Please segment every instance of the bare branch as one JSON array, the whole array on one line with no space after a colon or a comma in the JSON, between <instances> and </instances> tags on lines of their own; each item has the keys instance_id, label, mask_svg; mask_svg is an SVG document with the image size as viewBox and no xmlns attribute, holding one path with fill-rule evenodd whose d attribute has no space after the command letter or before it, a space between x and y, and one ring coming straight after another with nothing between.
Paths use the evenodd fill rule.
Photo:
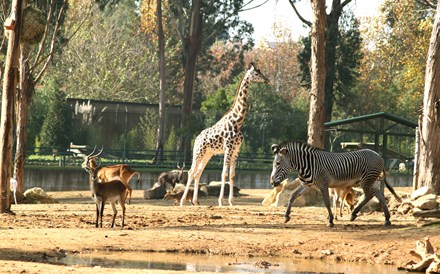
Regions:
<instances>
[{"instance_id":1,"label":"bare branch","mask_svg":"<svg viewBox=\"0 0 440 274\"><path fill-rule=\"evenodd\" d=\"M431 8L435 10L437 5L437 0L416 0L416 2L427 7Z\"/></svg>"},{"instance_id":2,"label":"bare branch","mask_svg":"<svg viewBox=\"0 0 440 274\"><path fill-rule=\"evenodd\" d=\"M60 11L59 11L55 27L52 35L50 48L49 53L49 57L47 58L45 63L40 71L36 77L34 82L36 83L40 80L47 68L49 64L53 57L55 46L56 37L58 33L60 27L61 21L61 19L65 11L65 9L67 5L68 0L64 0L61 7Z\"/></svg>"},{"instance_id":3,"label":"bare branch","mask_svg":"<svg viewBox=\"0 0 440 274\"><path fill-rule=\"evenodd\" d=\"M262 6L268 2L270 0L267 0L262 3L252 7L244 9L241 9L240 12L247 11L254 9L255 9ZM249 3L243 5L242 8L243 8L247 5L253 2L254 1L252 1L248 2Z\"/></svg>"},{"instance_id":4,"label":"bare branch","mask_svg":"<svg viewBox=\"0 0 440 274\"><path fill-rule=\"evenodd\" d=\"M45 56L41 58L39 58L39 61L35 63L34 64L30 69L29 71L32 71L44 61L46 60L46 62L44 66L44 70L40 71L37 78L35 78L35 83L39 80L46 69L48 64L53 57L53 55L57 52L54 48L54 44L55 40L54 41L55 36L53 36L52 41L51 51ZM86 15L78 26L71 35L67 38L63 44L64 45L68 44L70 40L74 37L81 28L91 14L90 12L87 12ZM54 35L58 32L59 28L59 20L63 14L59 14L57 23L54 31ZM65 3L68 0L64 0ZM65 6L63 2L63 7Z\"/></svg>"},{"instance_id":5,"label":"bare branch","mask_svg":"<svg viewBox=\"0 0 440 274\"><path fill-rule=\"evenodd\" d=\"M335 5L335 1L333 1L332 5L332 9L331 13L336 14L340 14L345 6L351 2L353 1L351 0L344 0L341 4L337 5Z\"/></svg>"},{"instance_id":6,"label":"bare branch","mask_svg":"<svg viewBox=\"0 0 440 274\"><path fill-rule=\"evenodd\" d=\"M46 20L46 24L43 36L39 44L39 48L34 60L33 64L30 70L29 69L30 73L36 65L36 64L40 62L40 59L46 43L46 39L48 35L49 30L50 22L52 18L52 15L55 3L55 0L52 0L50 4L48 14Z\"/></svg>"},{"instance_id":7,"label":"bare branch","mask_svg":"<svg viewBox=\"0 0 440 274\"><path fill-rule=\"evenodd\" d=\"M295 5L294 1L293 0L289 0L290 5L291 5L299 19L305 24L310 27L312 27L312 23L301 16Z\"/></svg>"}]
</instances>

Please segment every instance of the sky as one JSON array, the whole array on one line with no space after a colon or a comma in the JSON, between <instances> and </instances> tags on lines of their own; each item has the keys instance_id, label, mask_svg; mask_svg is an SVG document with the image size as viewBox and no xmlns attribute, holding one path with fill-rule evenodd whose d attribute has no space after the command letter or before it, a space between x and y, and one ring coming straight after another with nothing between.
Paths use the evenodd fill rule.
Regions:
<instances>
[{"instance_id":1,"label":"sky","mask_svg":"<svg viewBox=\"0 0 440 274\"><path fill-rule=\"evenodd\" d=\"M253 37L256 43L263 38L269 41L273 41L272 29L274 22L281 22L292 31L293 38L297 40L301 36L306 36L308 32L308 27L304 27L302 22L297 17L288 0L270 0L260 7L240 13L240 17L249 22L254 26L254 32ZM384 0L354 0L343 9L348 7L354 10L355 16L375 16L377 13L379 5ZM312 21L310 0L301 0L296 6L300 13L306 20ZM259 5L267 0L254 0L254 3L250 5L250 7ZM331 0L327 0L327 5L329 8L331 4Z\"/></svg>"}]
</instances>

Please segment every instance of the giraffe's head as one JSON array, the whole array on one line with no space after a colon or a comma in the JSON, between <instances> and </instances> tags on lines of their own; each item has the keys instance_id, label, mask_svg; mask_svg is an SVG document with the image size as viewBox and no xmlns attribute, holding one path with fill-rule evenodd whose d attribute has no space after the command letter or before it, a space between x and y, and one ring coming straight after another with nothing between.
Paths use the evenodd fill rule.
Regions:
<instances>
[{"instance_id":1,"label":"giraffe's head","mask_svg":"<svg viewBox=\"0 0 440 274\"><path fill-rule=\"evenodd\" d=\"M256 67L254 63L251 63L250 66L249 71L251 72L252 76L252 81L257 82L270 83L269 79L262 74L260 70Z\"/></svg>"}]
</instances>

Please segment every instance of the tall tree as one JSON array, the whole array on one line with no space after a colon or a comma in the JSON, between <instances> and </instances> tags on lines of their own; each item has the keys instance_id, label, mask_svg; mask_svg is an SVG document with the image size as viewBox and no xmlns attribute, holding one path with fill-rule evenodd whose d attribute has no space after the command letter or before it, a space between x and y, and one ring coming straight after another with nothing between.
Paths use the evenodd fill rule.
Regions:
<instances>
[{"instance_id":1,"label":"tall tree","mask_svg":"<svg viewBox=\"0 0 440 274\"><path fill-rule=\"evenodd\" d=\"M326 18L325 33L326 31L325 44L326 73L325 86L324 115L324 121L330 121L332 117L334 94L334 86L336 78L336 55L337 47L339 44L339 20L342 14L343 8L353 0L332 0L331 9L329 15L324 11ZM313 25L301 15L296 8L295 4L298 0L288 0L300 20L309 27Z\"/></svg>"},{"instance_id":2,"label":"tall tree","mask_svg":"<svg viewBox=\"0 0 440 274\"><path fill-rule=\"evenodd\" d=\"M59 32L61 24L64 18L65 11L67 7L67 0L55 1L57 0L47 0L40 3L46 14L46 20L41 10L28 6L24 11L26 16L24 20L23 29L23 37L20 42L20 63L19 68L20 72L19 83L20 90L17 94L16 105L16 146L13 175L18 182L17 190L23 193L24 163L25 162L26 132L28 110L34 91L35 84L41 80L47 69L51 61L56 50L56 42L59 41ZM24 6L28 2L24 0Z\"/></svg>"},{"instance_id":3,"label":"tall tree","mask_svg":"<svg viewBox=\"0 0 440 274\"><path fill-rule=\"evenodd\" d=\"M427 58L425 80L425 86L423 100L423 111L419 121L419 152L416 171L416 188L424 186L432 187L435 194L440 195L440 104L440 58L439 54L440 50L440 2L437 6Z\"/></svg>"},{"instance_id":4,"label":"tall tree","mask_svg":"<svg viewBox=\"0 0 440 274\"><path fill-rule=\"evenodd\" d=\"M167 87L166 76L166 67L164 35L162 15L162 0L156 0L157 2L156 15L157 19L158 39L158 45L159 67L160 88L159 101L159 124L157 132L156 141L156 153L155 158L156 162L160 162L163 160L164 140L165 123L166 91Z\"/></svg>"},{"instance_id":5,"label":"tall tree","mask_svg":"<svg viewBox=\"0 0 440 274\"><path fill-rule=\"evenodd\" d=\"M313 13L313 17L311 39L311 80L310 101L310 105L308 125L308 143L314 146L322 148L324 145L324 102L325 92L326 70L325 45L326 41L325 37L326 21L325 0L312 0L311 3Z\"/></svg>"},{"instance_id":6,"label":"tall tree","mask_svg":"<svg viewBox=\"0 0 440 274\"><path fill-rule=\"evenodd\" d=\"M190 11L190 18L189 31L187 35L183 35L184 31L181 30L184 51L185 69L183 92L183 100L181 122L181 128L186 128L189 122L189 118L192 111L194 81L195 77L197 57L198 56L201 44L203 24L203 15L201 11L201 0L192 0L192 3ZM185 162L187 156L189 160L190 142L188 136L181 136L180 145L180 149L183 153ZM181 4L179 10L179 18L184 18L183 17L183 4ZM184 23L182 19L179 24L182 29ZM184 1L180 0L180 4Z\"/></svg>"},{"instance_id":7,"label":"tall tree","mask_svg":"<svg viewBox=\"0 0 440 274\"><path fill-rule=\"evenodd\" d=\"M11 7L11 14L9 18L9 22L5 23L9 28L7 34L9 39L8 44L3 82L2 103L1 107L0 130L0 213L5 213L10 211L10 183L12 164L12 139L14 108L14 95L16 90L18 74L17 70L19 58L19 48L20 34L22 22L22 0L13 0Z\"/></svg>"}]
</instances>

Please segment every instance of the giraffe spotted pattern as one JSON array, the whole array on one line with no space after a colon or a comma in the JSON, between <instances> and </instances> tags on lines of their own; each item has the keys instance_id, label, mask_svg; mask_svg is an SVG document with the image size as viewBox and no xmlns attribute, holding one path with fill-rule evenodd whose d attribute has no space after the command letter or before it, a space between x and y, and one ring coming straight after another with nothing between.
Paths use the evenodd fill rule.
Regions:
<instances>
[{"instance_id":1,"label":"giraffe spotted pattern","mask_svg":"<svg viewBox=\"0 0 440 274\"><path fill-rule=\"evenodd\" d=\"M229 174L229 181L230 187L228 204L233 205L233 192L236 162L244 137L241 130L248 107L247 100L249 87L252 82L270 82L252 63L240 83L234 102L230 110L213 126L203 130L196 138L194 143L192 164L191 168L188 172L188 180L180 204L182 206L185 200L192 182L194 179L193 203L198 205L198 190L200 177L206 165L213 155L224 154L224 160L221 178L222 183L218 201L220 207L222 204L225 184Z\"/></svg>"}]
</instances>

